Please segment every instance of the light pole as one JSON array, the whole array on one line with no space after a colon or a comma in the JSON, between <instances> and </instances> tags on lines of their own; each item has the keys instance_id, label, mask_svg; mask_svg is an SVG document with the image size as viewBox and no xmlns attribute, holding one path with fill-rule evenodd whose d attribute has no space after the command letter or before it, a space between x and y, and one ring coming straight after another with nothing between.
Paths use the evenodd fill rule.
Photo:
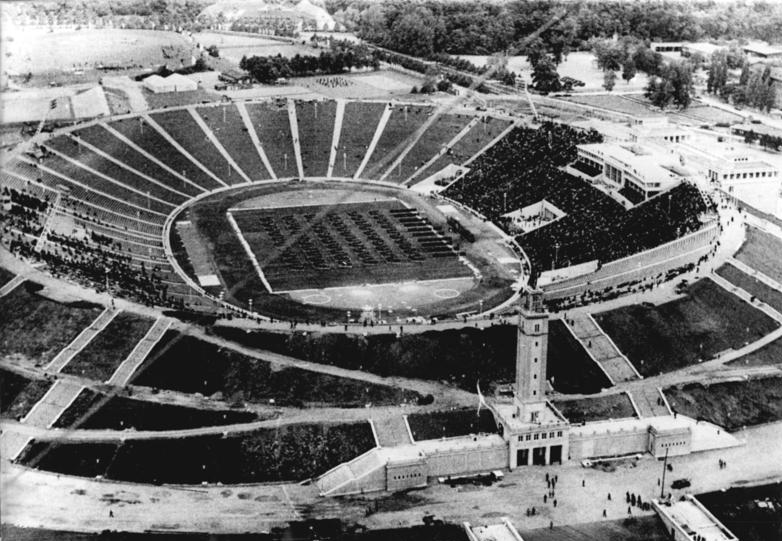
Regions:
<instances>
[{"instance_id":1,"label":"light pole","mask_svg":"<svg viewBox=\"0 0 782 541\"><path fill-rule=\"evenodd\" d=\"M667 447L664 459L663 466L661 485L660 497L661 499L664 497L665 479L667 467L667 463L669 450Z\"/></svg>"}]
</instances>

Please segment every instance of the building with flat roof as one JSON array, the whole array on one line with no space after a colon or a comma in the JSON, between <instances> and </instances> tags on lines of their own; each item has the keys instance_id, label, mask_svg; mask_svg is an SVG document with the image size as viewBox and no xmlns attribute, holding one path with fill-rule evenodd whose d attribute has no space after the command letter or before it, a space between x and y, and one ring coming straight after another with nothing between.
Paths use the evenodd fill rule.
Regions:
<instances>
[{"instance_id":1,"label":"building with flat roof","mask_svg":"<svg viewBox=\"0 0 782 541\"><path fill-rule=\"evenodd\" d=\"M602 143L577 145L578 161L602 172L595 179L604 183L610 188L616 189L622 195L633 203L639 203L670 189L682 182L687 173L672 157L653 150L649 147L638 144Z\"/></svg>"},{"instance_id":2,"label":"building with flat roof","mask_svg":"<svg viewBox=\"0 0 782 541\"><path fill-rule=\"evenodd\" d=\"M670 538L675 541L738 541L737 537L710 512L692 495L686 495L682 500L675 502L662 502L656 499L652 501L653 506L670 534Z\"/></svg>"},{"instance_id":3,"label":"building with flat roof","mask_svg":"<svg viewBox=\"0 0 782 541\"><path fill-rule=\"evenodd\" d=\"M755 160L744 154L732 152L721 156L715 156L708 170L708 178L714 185L719 187L728 194L761 211L774 215L778 209L778 202L782 188L782 178L778 169L773 165L761 160Z\"/></svg>"},{"instance_id":4,"label":"building with flat roof","mask_svg":"<svg viewBox=\"0 0 782 541\"><path fill-rule=\"evenodd\" d=\"M782 47L768 44L763 42L758 42L754 43L748 44L743 47L743 51L751 58L772 59L782 59Z\"/></svg>"}]
</instances>

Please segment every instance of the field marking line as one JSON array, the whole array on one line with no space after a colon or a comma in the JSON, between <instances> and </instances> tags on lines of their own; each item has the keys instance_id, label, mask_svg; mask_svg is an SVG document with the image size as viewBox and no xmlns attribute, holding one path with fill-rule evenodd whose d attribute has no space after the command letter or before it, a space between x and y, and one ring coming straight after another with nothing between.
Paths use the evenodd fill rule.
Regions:
<instances>
[{"instance_id":1,"label":"field marking line","mask_svg":"<svg viewBox=\"0 0 782 541\"><path fill-rule=\"evenodd\" d=\"M203 192L207 192L206 188L192 181L175 170L151 154L126 137L124 135L108 124L98 123L97 125L101 126L112 135L137 152L141 154L150 161L186 183Z\"/></svg>"},{"instance_id":2,"label":"field marking line","mask_svg":"<svg viewBox=\"0 0 782 541\"><path fill-rule=\"evenodd\" d=\"M458 133L429 160L415 171L406 179L400 184L403 186L407 186L420 174L431 166L444 155L468 133L483 117L478 117L476 116ZM437 172L433 172L435 175Z\"/></svg>"},{"instance_id":3,"label":"field marking line","mask_svg":"<svg viewBox=\"0 0 782 541\"><path fill-rule=\"evenodd\" d=\"M326 177L331 179L337 156L343 121L346 102L344 99L336 99L336 112L332 138L331 148Z\"/></svg>"},{"instance_id":4,"label":"field marking line","mask_svg":"<svg viewBox=\"0 0 782 541\"><path fill-rule=\"evenodd\" d=\"M45 165L35 163L32 158L20 156L20 160L36 167L40 170L48 174L62 179L88 192L92 192L101 196L121 204L126 205L140 211L165 218L165 214L159 212L144 208L136 204L106 193L89 186L78 181ZM149 220L143 220L139 218L126 217L132 219L140 223L150 224Z\"/></svg>"},{"instance_id":5,"label":"field marking line","mask_svg":"<svg viewBox=\"0 0 782 541\"><path fill-rule=\"evenodd\" d=\"M145 113L139 116L163 137L170 144L178 151L196 165L200 169L210 177L216 181L221 185L226 187L229 185L218 177L191 154L181 146L177 140L173 137L148 114Z\"/></svg>"},{"instance_id":6,"label":"field marking line","mask_svg":"<svg viewBox=\"0 0 782 541\"><path fill-rule=\"evenodd\" d=\"M112 184L146 198L149 200L154 200L164 205L176 208L178 205L162 199L156 196L133 187L101 172L47 145L44 145L48 151L64 160L77 166L103 179Z\"/></svg>"},{"instance_id":7,"label":"field marking line","mask_svg":"<svg viewBox=\"0 0 782 541\"><path fill-rule=\"evenodd\" d=\"M151 183L178 195L182 196L186 199L190 199L192 196L184 193L153 178L112 156L99 148L80 138L72 133L67 134L71 139L76 141L79 145L83 146L94 153L113 163L122 168L127 170Z\"/></svg>"},{"instance_id":8,"label":"field marking line","mask_svg":"<svg viewBox=\"0 0 782 541\"><path fill-rule=\"evenodd\" d=\"M277 180L277 177L266 155L251 119L244 103L242 102L235 103L240 115L259 156L272 180Z\"/></svg>"},{"instance_id":9,"label":"field marking line","mask_svg":"<svg viewBox=\"0 0 782 541\"><path fill-rule=\"evenodd\" d=\"M194 106L186 107L195 122L196 122L212 144L220 153L232 168L247 182L252 182L248 175L242 170L225 148Z\"/></svg>"},{"instance_id":10,"label":"field marking line","mask_svg":"<svg viewBox=\"0 0 782 541\"><path fill-rule=\"evenodd\" d=\"M289 98L286 101L288 116L294 150L294 154L296 162L298 174L300 178L304 177L303 163L302 161L300 143L297 117L296 110L296 100Z\"/></svg>"},{"instance_id":11,"label":"field marking line","mask_svg":"<svg viewBox=\"0 0 782 541\"><path fill-rule=\"evenodd\" d=\"M373 137L359 166L352 178L356 179L360 178L376 147L384 131L386 125L392 113L392 109L390 104L386 104L385 108L380 118Z\"/></svg>"},{"instance_id":12,"label":"field marking line","mask_svg":"<svg viewBox=\"0 0 782 541\"><path fill-rule=\"evenodd\" d=\"M227 219L245 250L259 277L269 293L275 293L265 276L258 261L249 244L244 237L238 225L230 212L226 212Z\"/></svg>"}]
</instances>

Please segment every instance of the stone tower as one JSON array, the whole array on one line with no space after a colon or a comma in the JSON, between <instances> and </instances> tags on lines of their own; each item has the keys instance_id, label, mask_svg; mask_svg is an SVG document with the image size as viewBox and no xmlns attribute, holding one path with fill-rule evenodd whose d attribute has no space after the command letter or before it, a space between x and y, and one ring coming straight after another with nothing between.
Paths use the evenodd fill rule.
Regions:
<instances>
[{"instance_id":1,"label":"stone tower","mask_svg":"<svg viewBox=\"0 0 782 541\"><path fill-rule=\"evenodd\" d=\"M537 289L525 292L522 298L521 309L518 323L517 338L516 376L514 392L519 421L532 423L539 422L540 413L545 407L548 325L548 315L543 305L543 292Z\"/></svg>"}]
</instances>

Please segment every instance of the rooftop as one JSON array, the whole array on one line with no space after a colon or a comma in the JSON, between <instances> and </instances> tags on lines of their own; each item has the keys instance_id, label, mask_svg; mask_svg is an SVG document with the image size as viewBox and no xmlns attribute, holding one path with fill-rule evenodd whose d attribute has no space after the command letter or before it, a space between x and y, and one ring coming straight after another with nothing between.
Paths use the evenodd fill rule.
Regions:
<instances>
[{"instance_id":1,"label":"rooftop","mask_svg":"<svg viewBox=\"0 0 782 541\"><path fill-rule=\"evenodd\" d=\"M658 512L668 517L677 526L692 536L699 536L704 541L737 541L736 537L695 499L691 496L687 496L684 500L669 504L663 504L657 503Z\"/></svg>"}]
</instances>

